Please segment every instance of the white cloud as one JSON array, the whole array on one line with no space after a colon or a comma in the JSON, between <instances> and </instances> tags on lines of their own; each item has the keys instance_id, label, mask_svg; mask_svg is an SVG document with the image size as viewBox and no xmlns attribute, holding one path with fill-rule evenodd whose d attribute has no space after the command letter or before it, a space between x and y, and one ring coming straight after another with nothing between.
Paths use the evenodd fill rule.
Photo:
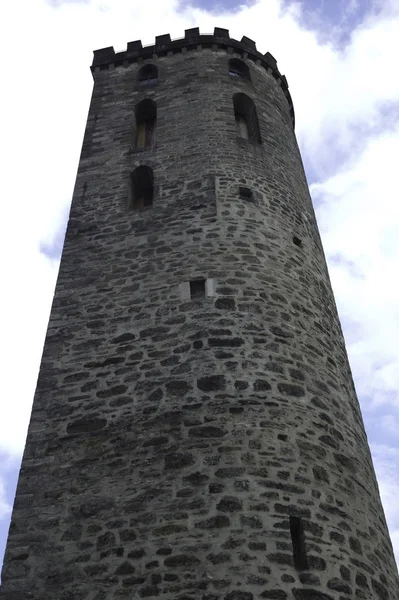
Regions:
<instances>
[{"instance_id":1,"label":"white cloud","mask_svg":"<svg viewBox=\"0 0 399 600\"><path fill-rule=\"evenodd\" d=\"M317 213L325 250L330 262L330 274L343 321L357 326L348 329L347 342L353 368L357 376L357 388L361 396L371 396L371 403L380 403L387 399L399 408L399 353L398 349L399 313L399 289L395 275L399 259L399 207L396 190L396 158L399 154L399 122L393 131L368 140L363 151L353 158L345 169L324 182L311 185L313 197L319 205Z\"/></svg>"},{"instance_id":2,"label":"white cloud","mask_svg":"<svg viewBox=\"0 0 399 600\"><path fill-rule=\"evenodd\" d=\"M391 436L397 441L399 434L399 419L395 415L389 414L384 414L379 421L379 425L386 439L387 436Z\"/></svg>"},{"instance_id":3,"label":"white cloud","mask_svg":"<svg viewBox=\"0 0 399 600\"><path fill-rule=\"evenodd\" d=\"M44 0L24 0L6 3L0 10L2 56L11 57L2 64L2 81L7 83L0 113L2 137L2 204L0 208L0 254L2 262L2 398L0 402L0 446L16 457L22 451L57 269L39 250L40 242L51 240L70 202L92 85L89 68L93 49L114 45L116 50L124 50L128 41L141 39L145 45L153 42L155 35L169 32L173 38L183 36L185 28L199 25L202 32L212 32L214 26L228 27L233 38L245 35L255 40L261 52L270 51L278 60L280 70L287 75L296 111L297 133L305 160L312 172L314 196L318 205L318 216L337 300L346 327L351 363L365 413L377 415L381 427L372 434L391 433L398 422L399 354L397 343L399 297L395 278L399 256L399 212L396 188L396 163L399 152L399 114L392 108L399 100L397 69L399 17L399 0L390 0L354 31L348 44L339 50L334 43L321 42L318 33L299 27L300 4L282 10L280 0L263 0L232 15L226 11L216 17L189 5L178 13L178 0L149 0L140 3L127 0L97 0L61 3L57 8ZM376 446L382 493L393 533L393 541L399 548L398 510L392 507L397 481L383 460L386 455L396 466L399 462L397 450Z\"/></svg>"}]
</instances>

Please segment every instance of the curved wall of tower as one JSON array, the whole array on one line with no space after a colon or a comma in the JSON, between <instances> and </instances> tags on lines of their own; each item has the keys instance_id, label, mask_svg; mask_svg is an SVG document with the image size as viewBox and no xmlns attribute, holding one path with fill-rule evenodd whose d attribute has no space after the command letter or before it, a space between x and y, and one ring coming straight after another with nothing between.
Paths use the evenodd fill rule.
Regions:
<instances>
[{"instance_id":1,"label":"curved wall of tower","mask_svg":"<svg viewBox=\"0 0 399 600\"><path fill-rule=\"evenodd\" d=\"M293 127L293 111L287 85L271 55L262 56L250 40L232 41L225 30L216 29L214 35L204 36L192 29L177 43L162 35L150 49L132 42L125 53L115 54L111 48L96 52L93 67L95 81L68 228L20 476L3 572L1 600L101 600L162 597L166 600L393 600L399 597L397 571L317 227ZM238 136L233 98L239 92L251 98L256 108L261 141ZM130 187L130 174L142 164L153 170L153 206L135 210ZM135 109L147 98L156 103L156 124L149 148L136 149ZM139 70L148 63L158 68L157 79L139 83ZM240 59L249 67L250 79L228 68L230 58Z\"/></svg>"}]
</instances>

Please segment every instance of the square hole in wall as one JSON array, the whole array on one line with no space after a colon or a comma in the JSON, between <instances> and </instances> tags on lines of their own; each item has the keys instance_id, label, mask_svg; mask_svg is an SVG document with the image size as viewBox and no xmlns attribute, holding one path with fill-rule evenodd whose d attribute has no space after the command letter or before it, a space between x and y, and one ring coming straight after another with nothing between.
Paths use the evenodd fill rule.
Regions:
<instances>
[{"instance_id":1,"label":"square hole in wall","mask_svg":"<svg viewBox=\"0 0 399 600\"><path fill-rule=\"evenodd\" d=\"M214 280L211 278L202 278L198 277L190 281L181 282L179 286L181 300L196 300L202 298L209 298L214 296Z\"/></svg>"},{"instance_id":2,"label":"square hole in wall","mask_svg":"<svg viewBox=\"0 0 399 600\"><path fill-rule=\"evenodd\" d=\"M296 246L301 247L302 247L302 240L296 236L293 236L293 242Z\"/></svg>"},{"instance_id":3,"label":"square hole in wall","mask_svg":"<svg viewBox=\"0 0 399 600\"><path fill-rule=\"evenodd\" d=\"M253 202L254 200L254 198L253 193L251 189L247 187L240 186L239 189L239 195L242 200Z\"/></svg>"},{"instance_id":4,"label":"square hole in wall","mask_svg":"<svg viewBox=\"0 0 399 600\"><path fill-rule=\"evenodd\" d=\"M206 293L206 280L204 279L197 279L189 282L190 290L190 296L193 300L193 298L198 298L205 297Z\"/></svg>"}]
</instances>

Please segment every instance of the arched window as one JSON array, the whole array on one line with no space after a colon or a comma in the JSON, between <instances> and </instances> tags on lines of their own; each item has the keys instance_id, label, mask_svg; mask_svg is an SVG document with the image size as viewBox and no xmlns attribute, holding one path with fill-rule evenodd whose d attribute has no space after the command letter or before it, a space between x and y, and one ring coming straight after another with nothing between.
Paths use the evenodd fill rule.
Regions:
<instances>
[{"instance_id":1,"label":"arched window","mask_svg":"<svg viewBox=\"0 0 399 600\"><path fill-rule=\"evenodd\" d=\"M143 66L139 71L138 77L140 86L148 86L155 85L158 81L158 69L155 65L151 64L146 64L148 65Z\"/></svg>"},{"instance_id":2,"label":"arched window","mask_svg":"<svg viewBox=\"0 0 399 600\"><path fill-rule=\"evenodd\" d=\"M150 206L153 204L153 172L150 167L142 165L136 168L130 175L130 200L129 204L132 209L140 210Z\"/></svg>"},{"instance_id":3,"label":"arched window","mask_svg":"<svg viewBox=\"0 0 399 600\"><path fill-rule=\"evenodd\" d=\"M157 111L156 103L149 99L145 99L137 105L135 112L136 120L136 134L135 145L136 149L149 149L154 146L155 138L155 130Z\"/></svg>"},{"instance_id":4,"label":"arched window","mask_svg":"<svg viewBox=\"0 0 399 600\"><path fill-rule=\"evenodd\" d=\"M255 105L252 99L245 94L241 93L236 93L233 97L234 112L237 130L237 135L241 138L246 139L253 143L261 144L260 130Z\"/></svg>"},{"instance_id":5,"label":"arched window","mask_svg":"<svg viewBox=\"0 0 399 600\"><path fill-rule=\"evenodd\" d=\"M241 60L236 58L231 58L228 63L228 72L231 77L239 78L244 79L250 81L250 73L249 68L246 63Z\"/></svg>"}]
</instances>

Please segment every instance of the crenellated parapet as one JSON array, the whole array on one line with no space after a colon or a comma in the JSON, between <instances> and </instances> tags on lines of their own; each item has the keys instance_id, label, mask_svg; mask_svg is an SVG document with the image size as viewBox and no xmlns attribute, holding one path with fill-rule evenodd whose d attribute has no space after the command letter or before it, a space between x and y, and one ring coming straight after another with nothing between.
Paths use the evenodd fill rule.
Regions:
<instances>
[{"instance_id":1,"label":"crenellated parapet","mask_svg":"<svg viewBox=\"0 0 399 600\"><path fill-rule=\"evenodd\" d=\"M199 27L185 30L185 37L172 40L170 34L156 36L154 45L143 46L141 40L128 42L126 51L116 53L113 46L95 50L91 69L93 74L99 71L121 67L125 67L133 63L140 62L145 60L168 56L178 53L183 53L191 51L201 51L202 49L223 50L229 53L237 53L244 59L252 60L256 64L266 69L276 80L287 99L289 105L293 123L294 125L294 109L286 77L279 72L276 59L268 51L263 55L256 48L256 43L244 35L240 41L231 38L227 29L215 27L213 34L200 34Z\"/></svg>"}]
</instances>

